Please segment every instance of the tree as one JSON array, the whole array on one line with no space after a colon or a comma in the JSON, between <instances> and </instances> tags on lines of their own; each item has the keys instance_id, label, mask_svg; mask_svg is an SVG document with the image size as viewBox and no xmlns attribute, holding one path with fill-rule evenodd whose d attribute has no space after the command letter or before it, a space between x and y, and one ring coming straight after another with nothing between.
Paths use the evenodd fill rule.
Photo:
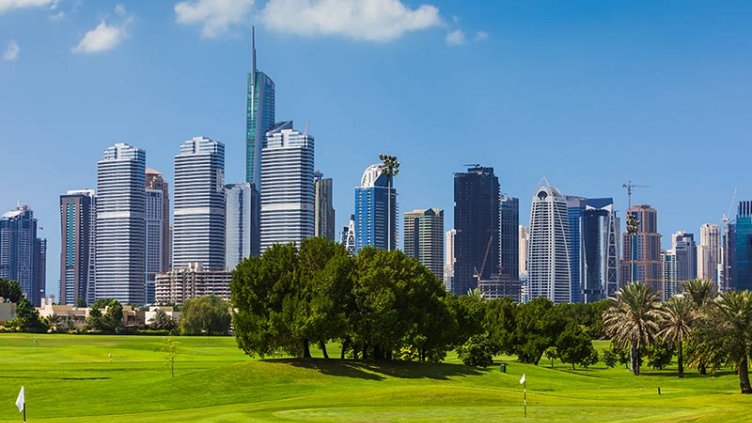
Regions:
<instances>
[{"instance_id":1,"label":"tree","mask_svg":"<svg viewBox=\"0 0 752 423\"><path fill-rule=\"evenodd\" d=\"M752 291L731 291L723 293L707 307L707 317L701 320L696 330L697 344L701 349L694 359L701 358L708 362L712 362L713 356L721 357L728 363L733 364L739 375L741 394L752 394L749 377L749 358L752 353Z\"/></svg>"},{"instance_id":2,"label":"tree","mask_svg":"<svg viewBox=\"0 0 752 423\"><path fill-rule=\"evenodd\" d=\"M618 358L617 354L612 348L603 351L603 361L606 366L610 368L614 368L617 362Z\"/></svg>"},{"instance_id":3,"label":"tree","mask_svg":"<svg viewBox=\"0 0 752 423\"><path fill-rule=\"evenodd\" d=\"M701 310L712 302L717 294L714 284L710 281L697 279L686 281L683 284L683 292L691 301L694 305L695 310Z\"/></svg>"},{"instance_id":4,"label":"tree","mask_svg":"<svg viewBox=\"0 0 752 423\"><path fill-rule=\"evenodd\" d=\"M514 354L515 342L515 333L517 325L516 314L517 316L517 305L509 298L502 298L489 301L481 304L485 304L485 315L483 321L482 329L488 332L491 339L494 344L496 354Z\"/></svg>"},{"instance_id":5,"label":"tree","mask_svg":"<svg viewBox=\"0 0 752 423\"><path fill-rule=\"evenodd\" d=\"M572 365L573 371L576 364L586 367L598 361L598 354L593 346L592 341L586 329L574 321L570 321L563 332L558 336L555 346L557 355L563 363L568 363Z\"/></svg>"},{"instance_id":6,"label":"tree","mask_svg":"<svg viewBox=\"0 0 752 423\"><path fill-rule=\"evenodd\" d=\"M683 291L686 297L688 297L692 303L695 316L695 323L698 323L706 318L707 309L710 306L717 294L714 284L710 281L695 279L683 283ZM700 374L705 375L709 363L718 363L719 359L713 350L706 349L701 345L696 345L697 339L693 337L689 339L689 350L693 355L690 360L692 364L696 366Z\"/></svg>"},{"instance_id":7,"label":"tree","mask_svg":"<svg viewBox=\"0 0 752 423\"><path fill-rule=\"evenodd\" d=\"M645 354L648 360L647 364L654 369L661 370L665 367L671 364L674 353L673 346L663 342L656 342L645 349Z\"/></svg>"},{"instance_id":8,"label":"tree","mask_svg":"<svg viewBox=\"0 0 752 423\"><path fill-rule=\"evenodd\" d=\"M174 376L175 362L178 352L178 344L174 339L167 337L164 341L161 349L165 354L164 359L167 367L170 371L172 379Z\"/></svg>"},{"instance_id":9,"label":"tree","mask_svg":"<svg viewBox=\"0 0 752 423\"><path fill-rule=\"evenodd\" d=\"M229 304L218 296L214 295L208 295L186 300L183 305L183 311L180 321L180 330L182 334L191 335L225 335L229 333L230 327L230 321Z\"/></svg>"},{"instance_id":10,"label":"tree","mask_svg":"<svg viewBox=\"0 0 752 423\"><path fill-rule=\"evenodd\" d=\"M475 335L469 338L463 345L458 348L458 357L465 365L475 367L487 367L493 363L493 345L488 336L484 334L485 335Z\"/></svg>"},{"instance_id":11,"label":"tree","mask_svg":"<svg viewBox=\"0 0 752 423\"><path fill-rule=\"evenodd\" d=\"M120 332L124 326L123 321L123 308L119 301L112 299L98 299L91 305L87 322L87 327L91 330L112 334ZM100 313L102 308L106 308L105 314Z\"/></svg>"},{"instance_id":12,"label":"tree","mask_svg":"<svg viewBox=\"0 0 752 423\"><path fill-rule=\"evenodd\" d=\"M519 360L524 363L538 364L546 349L555 345L557 336L566 328L567 321L561 313L560 308L556 307L548 298L538 297L527 303L518 305L515 320L516 324L514 338L511 343L513 354L517 355Z\"/></svg>"},{"instance_id":13,"label":"tree","mask_svg":"<svg viewBox=\"0 0 752 423\"><path fill-rule=\"evenodd\" d=\"M170 332L174 332L177 328L177 324L174 318L167 315L163 309L157 309L153 318L148 322L147 322L150 328L156 330L166 330Z\"/></svg>"},{"instance_id":14,"label":"tree","mask_svg":"<svg viewBox=\"0 0 752 423\"><path fill-rule=\"evenodd\" d=\"M471 337L475 335L480 335L486 331L484 320L486 317L486 307L491 303L485 303L478 296L466 295L460 296L449 296L446 302L454 317L457 323L457 329L455 338L453 343L455 347L462 345ZM492 321L495 316L489 317Z\"/></svg>"},{"instance_id":15,"label":"tree","mask_svg":"<svg viewBox=\"0 0 752 423\"><path fill-rule=\"evenodd\" d=\"M659 323L663 318L663 314L657 294L648 286L639 282L634 282L626 285L616 293L617 302L607 309L603 316L604 330L607 335L611 336L614 343L618 346L630 349L630 358L632 371L635 375L639 375L641 362L640 351L642 347L651 345L660 329Z\"/></svg>"},{"instance_id":16,"label":"tree","mask_svg":"<svg viewBox=\"0 0 752 423\"><path fill-rule=\"evenodd\" d=\"M47 331L47 325L41 319L38 312L23 294L23 292L18 282L0 278L0 297L17 305L16 312L17 317L12 322L8 322L8 326L14 328L19 331L39 333Z\"/></svg>"},{"instance_id":17,"label":"tree","mask_svg":"<svg viewBox=\"0 0 752 423\"><path fill-rule=\"evenodd\" d=\"M664 317L661 323L662 328L659 333L662 340L675 348L677 352L678 378L684 378L684 366L683 343L689 338L695 319L696 313L694 305L691 299L685 296L680 297L675 296L664 303Z\"/></svg>"}]
</instances>

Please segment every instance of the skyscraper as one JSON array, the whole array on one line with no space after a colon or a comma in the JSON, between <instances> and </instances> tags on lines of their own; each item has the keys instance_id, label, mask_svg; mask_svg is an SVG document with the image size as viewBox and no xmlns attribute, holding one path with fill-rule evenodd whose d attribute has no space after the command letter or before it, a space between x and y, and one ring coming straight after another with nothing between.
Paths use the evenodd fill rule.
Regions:
<instances>
[{"instance_id":1,"label":"skyscraper","mask_svg":"<svg viewBox=\"0 0 752 423\"><path fill-rule=\"evenodd\" d=\"M672 241L672 246L677 258L677 282L678 280L677 290L673 293L678 293L683 282L697 278L697 246L695 242L694 234L680 231L673 234Z\"/></svg>"},{"instance_id":2,"label":"skyscraper","mask_svg":"<svg viewBox=\"0 0 752 423\"><path fill-rule=\"evenodd\" d=\"M616 214L612 198L586 199L585 209L582 220L581 258L582 256L581 299L585 302L594 302L605 298L614 296L620 285L619 246L619 220Z\"/></svg>"},{"instance_id":3,"label":"skyscraper","mask_svg":"<svg viewBox=\"0 0 752 423\"><path fill-rule=\"evenodd\" d=\"M752 290L752 201L740 201L738 208L736 220L734 227L734 244L732 268L732 274L734 289L739 290Z\"/></svg>"},{"instance_id":4,"label":"skyscraper","mask_svg":"<svg viewBox=\"0 0 752 423\"><path fill-rule=\"evenodd\" d=\"M261 253L274 244L297 243L314 235L314 137L309 134L294 130L292 121L279 123L267 133L267 138L262 151L261 178Z\"/></svg>"},{"instance_id":5,"label":"skyscraper","mask_svg":"<svg viewBox=\"0 0 752 423\"><path fill-rule=\"evenodd\" d=\"M498 274L497 267L500 261L499 247L500 201L500 188L498 179L494 174L493 168L474 166L467 169L467 172L459 172L454 174L454 194L455 206L454 210L455 250L454 285L451 292L462 296L472 289L477 288L477 279L490 279L492 274Z\"/></svg>"},{"instance_id":6,"label":"skyscraper","mask_svg":"<svg viewBox=\"0 0 752 423\"><path fill-rule=\"evenodd\" d=\"M352 255L355 254L355 216L356 215L352 214L348 223L348 226L343 227L342 238L341 242L345 247L348 252Z\"/></svg>"},{"instance_id":7,"label":"skyscraper","mask_svg":"<svg viewBox=\"0 0 752 423\"><path fill-rule=\"evenodd\" d=\"M146 209L145 214L146 236L145 242L146 248L145 303L153 304L155 299L154 290L155 277L157 273L168 271L169 266L169 254L167 250L169 246L169 199L164 199L169 196L167 184L158 171L151 169L145 169L145 199Z\"/></svg>"},{"instance_id":8,"label":"skyscraper","mask_svg":"<svg viewBox=\"0 0 752 423\"><path fill-rule=\"evenodd\" d=\"M623 254L621 278L624 283L639 281L648 285L656 292L662 291L662 285L661 236L657 230L657 211L648 205L634 205L627 212L627 218L636 220L638 230L633 235L627 232L623 236Z\"/></svg>"},{"instance_id":9,"label":"skyscraper","mask_svg":"<svg viewBox=\"0 0 752 423\"><path fill-rule=\"evenodd\" d=\"M700 227L700 244L697 248L697 277L704 280L712 281L717 290L721 291L723 288L720 284L719 274L720 272L719 267L722 262L721 233L720 227L714 224L706 223Z\"/></svg>"},{"instance_id":10,"label":"skyscraper","mask_svg":"<svg viewBox=\"0 0 752 423\"><path fill-rule=\"evenodd\" d=\"M500 253L499 270L500 277L515 280L519 280L519 273L520 269L519 264L520 259L519 240L519 199L501 194L500 201L500 245L499 249Z\"/></svg>"},{"instance_id":11,"label":"skyscraper","mask_svg":"<svg viewBox=\"0 0 752 423\"><path fill-rule=\"evenodd\" d=\"M456 263L455 254L455 248L454 250L455 243L456 229L451 229L445 233L445 238L444 271L443 275L444 285L447 292L452 292L454 277L455 261Z\"/></svg>"},{"instance_id":12,"label":"skyscraper","mask_svg":"<svg viewBox=\"0 0 752 423\"><path fill-rule=\"evenodd\" d=\"M424 265L432 271L439 279L443 279L444 249L444 214L443 210L436 208L430 209L418 209L404 213L404 253L409 256L419 260Z\"/></svg>"},{"instance_id":13,"label":"skyscraper","mask_svg":"<svg viewBox=\"0 0 752 423\"><path fill-rule=\"evenodd\" d=\"M271 78L257 69L255 39L255 28L254 26L252 44L252 69L248 76L246 130L246 182L252 183L257 189L261 190L261 171L262 147L266 139L266 134L275 124L275 84Z\"/></svg>"},{"instance_id":14,"label":"skyscraper","mask_svg":"<svg viewBox=\"0 0 752 423\"><path fill-rule=\"evenodd\" d=\"M527 260L529 240L529 231L527 227L520 225L519 228L519 238L518 242L519 248L519 279L521 282L521 301L526 302L528 298L528 290L527 283L528 277L527 264Z\"/></svg>"},{"instance_id":15,"label":"skyscraper","mask_svg":"<svg viewBox=\"0 0 752 423\"><path fill-rule=\"evenodd\" d=\"M190 263L200 263L206 270L223 270L225 266L225 215L224 170L224 144L204 137L194 137L181 145L179 154L175 156L173 252L173 268L184 268Z\"/></svg>"},{"instance_id":16,"label":"skyscraper","mask_svg":"<svg viewBox=\"0 0 752 423\"><path fill-rule=\"evenodd\" d=\"M582 280L585 274L583 255L583 218L585 213L586 201L585 197L569 196L565 196L567 204L567 212L569 228L568 238L569 244L568 249L569 253L571 288L571 303L582 303Z\"/></svg>"},{"instance_id":17,"label":"skyscraper","mask_svg":"<svg viewBox=\"0 0 752 423\"><path fill-rule=\"evenodd\" d=\"M124 143L118 143L104 150L103 159L98 162L97 177L96 261L95 298L114 298L124 304L145 304L145 253L146 249L145 238L145 151Z\"/></svg>"},{"instance_id":18,"label":"skyscraper","mask_svg":"<svg viewBox=\"0 0 752 423\"><path fill-rule=\"evenodd\" d=\"M383 171L382 164L373 164L366 169L362 175L360 187L355 188L355 252L367 246L372 246L384 250L395 250L397 245L397 190L392 186L390 192L388 176ZM391 239L391 246L387 245ZM391 219L387 216L391 215Z\"/></svg>"},{"instance_id":19,"label":"skyscraper","mask_svg":"<svg viewBox=\"0 0 752 423\"><path fill-rule=\"evenodd\" d=\"M226 269L231 271L242 261L247 257L258 256L260 251L258 204L260 200L258 192L252 184L247 183L229 184L225 187L226 203Z\"/></svg>"},{"instance_id":20,"label":"skyscraper","mask_svg":"<svg viewBox=\"0 0 752 423\"><path fill-rule=\"evenodd\" d=\"M558 191L545 183L538 188L532 200L528 253L528 279L527 283L529 300L539 297L545 297L556 303L566 303L571 301L571 282L569 254L570 249L569 240L570 229L566 198Z\"/></svg>"},{"instance_id":21,"label":"skyscraper","mask_svg":"<svg viewBox=\"0 0 752 423\"><path fill-rule=\"evenodd\" d=\"M40 306L41 298L45 296L46 246L46 240L37 237L38 224L32 210L27 205L19 205L16 209L5 213L0 218L0 277L18 282L25 296L35 306Z\"/></svg>"},{"instance_id":22,"label":"skyscraper","mask_svg":"<svg viewBox=\"0 0 752 423\"><path fill-rule=\"evenodd\" d=\"M314 172L314 236L319 237L323 237L334 242L335 234L335 211L333 207L333 180L330 178L323 178L323 174L319 172Z\"/></svg>"},{"instance_id":23,"label":"skyscraper","mask_svg":"<svg viewBox=\"0 0 752 423\"><path fill-rule=\"evenodd\" d=\"M60 283L59 304L74 305L82 301L85 305L94 299L94 295L96 199L94 190L72 190L60 196L61 240L60 267Z\"/></svg>"}]
</instances>

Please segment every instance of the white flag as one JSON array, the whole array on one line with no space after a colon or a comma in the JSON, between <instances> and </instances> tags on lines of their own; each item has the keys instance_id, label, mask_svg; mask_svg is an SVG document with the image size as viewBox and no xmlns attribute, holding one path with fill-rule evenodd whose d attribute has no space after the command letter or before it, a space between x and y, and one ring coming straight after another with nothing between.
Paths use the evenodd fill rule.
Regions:
<instances>
[{"instance_id":1,"label":"white flag","mask_svg":"<svg viewBox=\"0 0 752 423\"><path fill-rule=\"evenodd\" d=\"M519 382L520 384L524 384L526 380L526 378L525 374L523 374Z\"/></svg>"},{"instance_id":2,"label":"white flag","mask_svg":"<svg viewBox=\"0 0 752 423\"><path fill-rule=\"evenodd\" d=\"M24 387L22 386L17 398L16 403L15 403L20 413L24 410L25 404L25 394Z\"/></svg>"}]
</instances>

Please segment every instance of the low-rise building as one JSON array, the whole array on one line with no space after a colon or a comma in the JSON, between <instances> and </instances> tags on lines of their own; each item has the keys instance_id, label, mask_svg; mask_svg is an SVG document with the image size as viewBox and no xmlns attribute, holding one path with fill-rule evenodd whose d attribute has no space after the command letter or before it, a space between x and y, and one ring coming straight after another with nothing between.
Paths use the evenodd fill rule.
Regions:
<instances>
[{"instance_id":1,"label":"low-rise building","mask_svg":"<svg viewBox=\"0 0 752 423\"><path fill-rule=\"evenodd\" d=\"M227 271L205 270L200 263L190 263L187 267L174 269L169 272L157 274L155 281L156 304L182 304L185 300L206 295L215 295L226 300L230 300L230 283L232 276L232 272Z\"/></svg>"}]
</instances>

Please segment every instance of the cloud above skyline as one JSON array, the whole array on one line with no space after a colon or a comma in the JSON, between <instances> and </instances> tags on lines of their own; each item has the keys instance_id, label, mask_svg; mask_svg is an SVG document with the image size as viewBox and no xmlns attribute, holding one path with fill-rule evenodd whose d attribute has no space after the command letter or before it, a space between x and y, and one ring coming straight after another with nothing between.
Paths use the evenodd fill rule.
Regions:
<instances>
[{"instance_id":1,"label":"cloud above skyline","mask_svg":"<svg viewBox=\"0 0 752 423\"><path fill-rule=\"evenodd\" d=\"M4 13L4 12L17 9L32 8L45 7L54 8L57 6L58 0L0 0L0 13Z\"/></svg>"},{"instance_id":2,"label":"cloud above skyline","mask_svg":"<svg viewBox=\"0 0 752 423\"><path fill-rule=\"evenodd\" d=\"M442 20L437 7L427 4L421 5L414 9L409 8L399 0L269 0L260 14L261 21L270 29L279 32L302 36L314 36L319 35L338 36L355 40L374 42L389 42L397 39L410 32L428 29L442 25Z\"/></svg>"},{"instance_id":3,"label":"cloud above skyline","mask_svg":"<svg viewBox=\"0 0 752 423\"><path fill-rule=\"evenodd\" d=\"M16 40L11 39L8 43L4 52L3 53L3 60L8 61L16 61L18 57L20 51L20 47Z\"/></svg>"},{"instance_id":4,"label":"cloud above skyline","mask_svg":"<svg viewBox=\"0 0 752 423\"><path fill-rule=\"evenodd\" d=\"M126 29L132 19L121 4L115 6L115 13L124 19L119 25L113 24L109 24L103 19L94 29L87 31L78 43L70 50L75 54L91 54L109 51L117 47L128 35Z\"/></svg>"},{"instance_id":5,"label":"cloud above skyline","mask_svg":"<svg viewBox=\"0 0 752 423\"><path fill-rule=\"evenodd\" d=\"M174 7L177 22L186 25L197 25L201 26L201 34L202 38L216 38L226 33L234 26L247 26L250 20L250 14L255 0L193 0L178 2Z\"/></svg>"},{"instance_id":6,"label":"cloud above skyline","mask_svg":"<svg viewBox=\"0 0 752 423\"><path fill-rule=\"evenodd\" d=\"M445 40L448 46L457 46L465 44L466 38L465 34L461 29L457 29L452 31L447 34Z\"/></svg>"}]
</instances>

